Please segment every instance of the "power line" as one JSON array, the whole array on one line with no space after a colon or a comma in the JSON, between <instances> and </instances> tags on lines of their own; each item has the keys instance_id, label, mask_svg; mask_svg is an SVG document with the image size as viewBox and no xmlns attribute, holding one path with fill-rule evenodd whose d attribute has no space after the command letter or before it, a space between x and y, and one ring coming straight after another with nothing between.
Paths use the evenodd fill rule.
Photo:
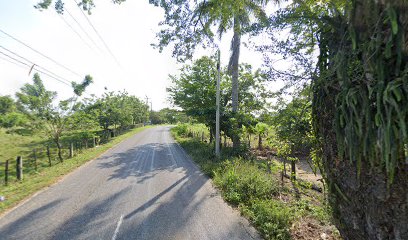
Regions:
<instances>
[{"instance_id":1,"label":"power line","mask_svg":"<svg viewBox=\"0 0 408 240\"><path fill-rule=\"evenodd\" d=\"M93 44L99 51L103 52L102 50L96 43L93 39L84 28L70 12L67 8L64 8L64 12L65 10L69 16L73 19L80 28L82 31Z\"/></svg>"},{"instance_id":2,"label":"power line","mask_svg":"<svg viewBox=\"0 0 408 240\"><path fill-rule=\"evenodd\" d=\"M0 56L0 60L1 59L8 62L13 64L19 67L26 69L26 66L24 66L20 63L16 62L14 62L4 57Z\"/></svg>"},{"instance_id":3,"label":"power line","mask_svg":"<svg viewBox=\"0 0 408 240\"><path fill-rule=\"evenodd\" d=\"M31 61L24 57L4 47L0 45L0 49L1 48L18 57L28 62L29 63L33 66L35 66L32 68L39 68L49 73L50 74L54 75L54 77L58 78L62 81L64 81L68 83L69 84L72 82L68 80L67 79L60 76L45 68L39 65L32 61Z\"/></svg>"},{"instance_id":4,"label":"power line","mask_svg":"<svg viewBox=\"0 0 408 240\"><path fill-rule=\"evenodd\" d=\"M27 44L19 40L11 35L0 29L0 33L1 32L9 37L23 45L40 55L46 58L59 66L72 73L78 76L79 77L81 77L81 75L72 70L53 59L36 50Z\"/></svg>"},{"instance_id":5,"label":"power line","mask_svg":"<svg viewBox=\"0 0 408 240\"><path fill-rule=\"evenodd\" d=\"M27 67L31 68L31 66L26 63L23 62L5 53L1 51L0 50L0 54L2 54L7 57L17 62L27 66ZM71 85L49 74L38 69L35 70L43 74L60 82L61 83L62 83L66 85L71 86Z\"/></svg>"},{"instance_id":6,"label":"power line","mask_svg":"<svg viewBox=\"0 0 408 240\"><path fill-rule=\"evenodd\" d=\"M87 41L85 41L79 33L66 21L64 17L63 17L59 14L58 14L60 17L69 28L80 38L82 42L86 44L88 47L89 48L92 50L93 50L92 48Z\"/></svg>"},{"instance_id":7,"label":"power line","mask_svg":"<svg viewBox=\"0 0 408 240\"><path fill-rule=\"evenodd\" d=\"M81 8L78 3L77 0L73 0L76 4L77 6L80 10L82 14L90 25L94 31L105 47L111 56L115 61L118 65L120 68L121 66L121 65L106 43L102 37L92 23L88 17Z\"/></svg>"}]
</instances>

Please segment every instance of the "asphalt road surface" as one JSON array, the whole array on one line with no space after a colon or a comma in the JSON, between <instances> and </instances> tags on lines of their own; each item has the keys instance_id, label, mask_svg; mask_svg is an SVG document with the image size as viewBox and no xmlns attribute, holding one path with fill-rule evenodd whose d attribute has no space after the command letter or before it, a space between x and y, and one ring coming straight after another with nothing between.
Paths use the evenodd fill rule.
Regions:
<instances>
[{"instance_id":1,"label":"asphalt road surface","mask_svg":"<svg viewBox=\"0 0 408 240\"><path fill-rule=\"evenodd\" d=\"M81 167L67 176L61 181L36 195L4 216L0 220L0 239L57 239L181 239L218 239L222 240L241 239L259 239L258 234L238 212L227 205L221 198L207 177L203 175L182 149L175 143L170 134L169 127L157 127L142 131L113 148L100 157Z\"/></svg>"}]
</instances>

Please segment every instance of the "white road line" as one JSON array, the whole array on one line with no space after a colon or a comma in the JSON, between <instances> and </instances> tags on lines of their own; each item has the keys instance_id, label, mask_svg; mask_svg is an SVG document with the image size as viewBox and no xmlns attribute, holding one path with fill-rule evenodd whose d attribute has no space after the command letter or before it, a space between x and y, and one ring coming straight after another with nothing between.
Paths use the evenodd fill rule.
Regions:
<instances>
[{"instance_id":1,"label":"white road line","mask_svg":"<svg viewBox=\"0 0 408 240\"><path fill-rule=\"evenodd\" d=\"M116 240L117 234L118 236L119 229L123 221L123 216L122 214L117 224L117 226L115 230L113 237L112 235L112 240Z\"/></svg>"}]
</instances>

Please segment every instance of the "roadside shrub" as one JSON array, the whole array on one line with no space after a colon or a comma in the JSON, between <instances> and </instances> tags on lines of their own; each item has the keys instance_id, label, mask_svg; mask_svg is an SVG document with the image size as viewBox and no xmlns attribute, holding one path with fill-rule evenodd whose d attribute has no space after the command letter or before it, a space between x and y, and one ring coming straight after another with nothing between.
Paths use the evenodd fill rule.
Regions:
<instances>
[{"instance_id":1,"label":"roadside shrub","mask_svg":"<svg viewBox=\"0 0 408 240\"><path fill-rule=\"evenodd\" d=\"M241 210L244 216L248 217L253 223L264 237L266 239L280 240L284 240L291 239L290 232L290 228L293 217L292 213L290 208L283 203L271 199L269 200L256 200L252 201L250 205L241 206Z\"/></svg>"},{"instance_id":2,"label":"roadside shrub","mask_svg":"<svg viewBox=\"0 0 408 240\"><path fill-rule=\"evenodd\" d=\"M185 136L183 137L187 136L188 130L188 125L186 124L180 124L178 125L173 128L177 135L180 136Z\"/></svg>"},{"instance_id":3,"label":"roadside shrub","mask_svg":"<svg viewBox=\"0 0 408 240\"><path fill-rule=\"evenodd\" d=\"M214 183L223 190L225 199L229 202L235 205L242 203L248 204L252 199L268 199L277 194L279 189L277 181L273 179L266 173L262 171L255 165L243 160L237 159L234 162L230 161L225 162L219 170L215 172Z\"/></svg>"}]
</instances>

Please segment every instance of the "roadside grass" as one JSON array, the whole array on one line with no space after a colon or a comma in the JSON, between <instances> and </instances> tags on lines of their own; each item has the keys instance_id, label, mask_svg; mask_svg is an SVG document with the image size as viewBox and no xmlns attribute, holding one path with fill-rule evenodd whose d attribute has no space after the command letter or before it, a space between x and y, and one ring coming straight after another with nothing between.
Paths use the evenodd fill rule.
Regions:
<instances>
[{"instance_id":1,"label":"roadside grass","mask_svg":"<svg viewBox=\"0 0 408 240\"><path fill-rule=\"evenodd\" d=\"M23 175L24 177L22 181L16 181L10 182L7 186L1 185L0 188L0 195L5 197L5 201L0 202L0 215L10 208L17 205L20 202L43 188L51 185L59 180L63 176L71 172L80 166L89 161L96 158L114 146L126 139L143 130L151 127L150 125L145 127L137 128L130 130L122 135L117 136L107 143L96 147L83 150L82 152L72 158L68 159L61 163L56 164L50 167L41 168L40 171L32 171ZM37 138L34 138L26 141L33 141ZM16 151L13 146L9 147L15 151ZM23 140L18 143L24 144ZM11 170L11 174L15 173ZM13 166L11 166L12 170Z\"/></svg>"},{"instance_id":2,"label":"roadside grass","mask_svg":"<svg viewBox=\"0 0 408 240\"><path fill-rule=\"evenodd\" d=\"M294 191L290 182L282 183L280 179L280 173L282 166L278 161L272 161L269 167L263 162L257 161L254 157L248 156L243 158L231 156L231 148L223 148L220 159L216 159L213 150L213 144L202 142L199 138L188 136L191 131L189 126L182 125L172 128L172 135L200 167L204 173L213 179L213 183L220 191L224 199L233 206L238 208L243 216L249 219L265 239L281 240L294 239L320 239L320 234L327 234L332 239L339 239L336 232L337 230L332 226L330 211L322 199L323 197L313 193L308 190L301 190L301 198ZM312 219L314 231L308 233L298 229L304 219ZM193 125L193 129L198 128Z\"/></svg>"},{"instance_id":3,"label":"roadside grass","mask_svg":"<svg viewBox=\"0 0 408 240\"><path fill-rule=\"evenodd\" d=\"M15 159L17 155L24 155L28 153L31 153L32 149L40 145L44 140L41 136L37 135L32 136L30 135L23 135L15 133L6 133L6 129L0 127L0 161L3 162L7 160Z\"/></svg>"}]
</instances>

